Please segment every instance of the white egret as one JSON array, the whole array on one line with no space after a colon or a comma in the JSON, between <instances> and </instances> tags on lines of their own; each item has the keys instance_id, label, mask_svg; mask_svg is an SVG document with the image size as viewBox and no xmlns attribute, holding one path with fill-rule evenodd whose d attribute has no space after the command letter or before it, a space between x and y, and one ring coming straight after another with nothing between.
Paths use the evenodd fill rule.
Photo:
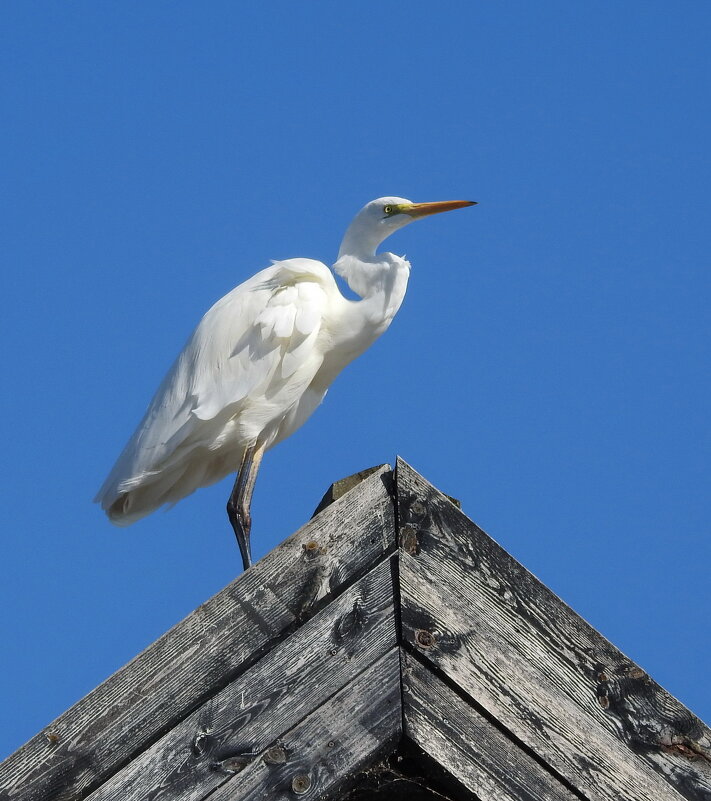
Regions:
<instances>
[{"instance_id":1,"label":"white egret","mask_svg":"<svg viewBox=\"0 0 711 801\"><path fill-rule=\"evenodd\" d=\"M365 205L346 231L333 269L361 299L352 301L342 295L330 270L321 262L301 257L278 261L230 291L206 313L158 389L144 417L95 498L113 523L127 526L165 504L174 504L197 489L214 483L238 469L237 477L227 504L228 515L238 542L245 569L251 564L250 537L251 522L250 505L257 474L264 452L295 431L314 411L341 370L364 351L387 329L404 298L410 272L410 262L391 253L375 253L381 242L404 225L425 216L475 204L469 201L417 203L398 197L382 197Z\"/></svg>"}]
</instances>

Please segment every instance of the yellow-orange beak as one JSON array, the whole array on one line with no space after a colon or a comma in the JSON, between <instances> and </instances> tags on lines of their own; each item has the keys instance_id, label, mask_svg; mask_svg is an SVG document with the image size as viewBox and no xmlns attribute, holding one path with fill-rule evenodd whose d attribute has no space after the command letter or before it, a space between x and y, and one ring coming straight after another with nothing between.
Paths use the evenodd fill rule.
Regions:
<instances>
[{"instance_id":1,"label":"yellow-orange beak","mask_svg":"<svg viewBox=\"0 0 711 801\"><path fill-rule=\"evenodd\" d=\"M403 204L399 207L398 211L414 218L418 218L465 207L476 205L476 202L470 201L455 200L453 201L447 201L420 203L415 203L408 205Z\"/></svg>"}]
</instances>

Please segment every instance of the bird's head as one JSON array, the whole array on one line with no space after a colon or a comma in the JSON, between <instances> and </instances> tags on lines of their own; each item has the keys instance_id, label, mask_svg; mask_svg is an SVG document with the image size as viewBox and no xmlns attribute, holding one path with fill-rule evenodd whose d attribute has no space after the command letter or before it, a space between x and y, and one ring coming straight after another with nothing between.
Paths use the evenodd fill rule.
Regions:
<instances>
[{"instance_id":1,"label":"bird's head","mask_svg":"<svg viewBox=\"0 0 711 801\"><path fill-rule=\"evenodd\" d=\"M379 244L386 238L402 227L417 219L434 214L473 205L476 202L462 200L418 203L403 198L385 196L372 201L365 205L358 213L347 230L340 249L339 256L350 255L360 257L371 256Z\"/></svg>"}]
</instances>

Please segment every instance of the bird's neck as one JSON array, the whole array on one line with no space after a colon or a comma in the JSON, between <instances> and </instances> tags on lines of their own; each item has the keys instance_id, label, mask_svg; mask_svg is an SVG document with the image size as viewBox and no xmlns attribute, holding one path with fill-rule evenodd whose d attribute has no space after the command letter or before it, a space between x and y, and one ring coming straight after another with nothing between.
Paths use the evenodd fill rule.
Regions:
<instances>
[{"instance_id":1,"label":"bird's neck","mask_svg":"<svg viewBox=\"0 0 711 801\"><path fill-rule=\"evenodd\" d=\"M339 250L338 258L333 269L362 300L355 304L359 309L353 311L364 326L378 328L378 334L385 330L399 308L405 295L410 269L409 261L390 253L376 253L377 248L393 230L382 226L374 226L370 218L361 213L355 217L345 234Z\"/></svg>"},{"instance_id":2,"label":"bird's neck","mask_svg":"<svg viewBox=\"0 0 711 801\"><path fill-rule=\"evenodd\" d=\"M379 257L376 253L377 248L390 232L386 229L381 227L374 227L372 223L359 214L352 222L346 231L340 246L337 263L346 258L363 262L367 264L376 262Z\"/></svg>"},{"instance_id":3,"label":"bird's neck","mask_svg":"<svg viewBox=\"0 0 711 801\"><path fill-rule=\"evenodd\" d=\"M372 323L388 325L400 307L406 291L411 265L403 258L390 253L363 253L357 254L343 252L343 246L337 262L333 265L334 271L345 280L353 292L360 296L362 300L358 304L360 310Z\"/></svg>"}]
</instances>

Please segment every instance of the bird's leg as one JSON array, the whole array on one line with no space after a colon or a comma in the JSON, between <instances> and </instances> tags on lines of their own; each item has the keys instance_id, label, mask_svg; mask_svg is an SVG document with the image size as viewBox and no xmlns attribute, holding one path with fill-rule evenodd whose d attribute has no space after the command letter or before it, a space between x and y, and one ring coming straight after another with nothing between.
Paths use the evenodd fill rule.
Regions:
<instances>
[{"instance_id":1,"label":"bird's leg","mask_svg":"<svg viewBox=\"0 0 711 801\"><path fill-rule=\"evenodd\" d=\"M227 504L227 513L238 543L245 570L252 565L250 542L251 520L250 506L257 475L265 449L264 444L254 444L245 450L240 468Z\"/></svg>"}]
</instances>

